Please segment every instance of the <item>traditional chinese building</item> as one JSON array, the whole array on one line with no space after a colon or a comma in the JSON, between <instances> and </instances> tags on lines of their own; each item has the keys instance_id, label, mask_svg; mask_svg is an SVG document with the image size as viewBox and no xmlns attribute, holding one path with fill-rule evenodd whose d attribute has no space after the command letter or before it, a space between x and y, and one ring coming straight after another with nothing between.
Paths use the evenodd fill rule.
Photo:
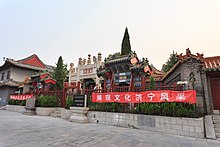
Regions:
<instances>
[{"instance_id":1,"label":"traditional chinese building","mask_svg":"<svg viewBox=\"0 0 220 147\"><path fill-rule=\"evenodd\" d=\"M33 73L41 71L49 71L49 72L53 70L52 66L44 64L39 58L38 56L34 54L26 58L20 60L16 60L8 58L5 59L5 63L0 67L0 105L6 105L10 94L14 94L16 91L18 94L19 86L21 86L21 83L24 82L27 77L30 77ZM19 88L22 89L22 87Z\"/></svg>"},{"instance_id":2,"label":"traditional chinese building","mask_svg":"<svg viewBox=\"0 0 220 147\"><path fill-rule=\"evenodd\" d=\"M100 86L101 86L101 82L99 81L102 80L98 78L96 71L98 67L102 65L102 57L101 53L98 53L98 56L93 56L93 59L91 59L91 55L89 53L87 60L80 57L78 62L78 66L76 67L75 68L73 63L70 64L69 77L69 83L77 83L77 85L80 84L81 89L92 88L97 84Z\"/></svg>"},{"instance_id":3,"label":"traditional chinese building","mask_svg":"<svg viewBox=\"0 0 220 147\"><path fill-rule=\"evenodd\" d=\"M200 113L205 114L210 114L215 110L220 110L220 56L210 57L204 57L203 54L196 53L196 55L192 54L190 50L186 48L186 54L184 55L182 54L178 55L179 61L163 76L162 80L165 84L170 83L181 81L180 83L184 84L187 89L195 89L197 94L197 100L196 104L198 108Z\"/></svg>"},{"instance_id":4,"label":"traditional chinese building","mask_svg":"<svg viewBox=\"0 0 220 147\"><path fill-rule=\"evenodd\" d=\"M148 61L144 58L141 62L138 58L135 52L130 52L129 54L116 57L111 55L107 58L105 60L104 64L100 67L98 68L97 73L98 76L103 78L104 80L104 90L107 91L139 91L143 89L145 89L146 84L145 82L146 78L151 72L152 71L150 66L148 65Z\"/></svg>"},{"instance_id":5,"label":"traditional chinese building","mask_svg":"<svg viewBox=\"0 0 220 147\"><path fill-rule=\"evenodd\" d=\"M109 57L105 59L104 64L98 68L97 73L98 76L103 78L104 82L103 87L105 91L142 91L146 89L146 84L148 78L149 80L149 75L154 74L155 77L163 75L163 73L158 71L155 67L152 68L149 64L147 58L143 58L141 61L137 56L137 54L133 51L131 49L128 31L127 28L126 28L122 42L121 51L120 53L112 54L114 55L109 55Z\"/></svg>"}]
</instances>

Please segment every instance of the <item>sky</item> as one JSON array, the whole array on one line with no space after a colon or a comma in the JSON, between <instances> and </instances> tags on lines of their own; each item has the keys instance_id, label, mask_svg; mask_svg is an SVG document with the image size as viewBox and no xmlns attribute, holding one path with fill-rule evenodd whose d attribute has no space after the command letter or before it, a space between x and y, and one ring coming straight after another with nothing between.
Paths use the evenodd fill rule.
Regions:
<instances>
[{"instance_id":1,"label":"sky","mask_svg":"<svg viewBox=\"0 0 220 147\"><path fill-rule=\"evenodd\" d=\"M79 57L87 58L89 54L96 57L99 52L102 53L103 59L109 55L121 51L121 44L125 29L127 26L130 37L131 46L132 50L136 52L139 58L147 57L150 63L152 63L156 68L161 69L163 64L165 63L173 51L185 54L185 50L189 47L193 54L199 53L203 53L205 57L214 56L220 56L220 0L0 0L0 65L4 64L3 57L10 58L17 60L27 57L33 54L37 54L40 59L46 64L55 65L59 57L62 56L65 63L69 65L72 61L76 66Z\"/></svg>"}]
</instances>

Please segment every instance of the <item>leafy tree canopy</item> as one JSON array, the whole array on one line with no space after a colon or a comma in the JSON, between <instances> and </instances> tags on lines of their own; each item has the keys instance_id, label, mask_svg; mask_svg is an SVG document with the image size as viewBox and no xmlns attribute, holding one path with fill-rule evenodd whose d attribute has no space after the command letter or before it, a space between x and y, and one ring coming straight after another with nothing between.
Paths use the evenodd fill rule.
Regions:
<instances>
[{"instance_id":1,"label":"leafy tree canopy","mask_svg":"<svg viewBox=\"0 0 220 147\"><path fill-rule=\"evenodd\" d=\"M167 72L178 62L177 51L175 54L174 50L172 54L170 54L170 56L166 63L163 65L162 70L162 71Z\"/></svg>"}]
</instances>

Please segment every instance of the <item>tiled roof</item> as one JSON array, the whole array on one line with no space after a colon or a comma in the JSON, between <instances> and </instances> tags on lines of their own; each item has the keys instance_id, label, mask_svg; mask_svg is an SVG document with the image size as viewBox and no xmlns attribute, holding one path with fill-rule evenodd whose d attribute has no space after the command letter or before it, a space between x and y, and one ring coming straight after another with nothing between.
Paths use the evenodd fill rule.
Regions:
<instances>
[{"instance_id":1,"label":"tiled roof","mask_svg":"<svg viewBox=\"0 0 220 147\"><path fill-rule=\"evenodd\" d=\"M182 63L183 62L179 60L176 64L174 64L172 68L166 73L164 75L162 78L162 81L170 74L178 67L178 65Z\"/></svg>"},{"instance_id":2,"label":"tiled roof","mask_svg":"<svg viewBox=\"0 0 220 147\"><path fill-rule=\"evenodd\" d=\"M128 61L130 59L129 56L125 56L125 57L122 56L114 59L108 60L104 63L106 64L115 63L123 61Z\"/></svg>"},{"instance_id":3,"label":"tiled roof","mask_svg":"<svg viewBox=\"0 0 220 147\"><path fill-rule=\"evenodd\" d=\"M45 68L45 65L44 64L39 58L36 54L34 54L30 56L23 59L17 61L17 62L30 65L37 67Z\"/></svg>"},{"instance_id":4,"label":"tiled roof","mask_svg":"<svg viewBox=\"0 0 220 147\"><path fill-rule=\"evenodd\" d=\"M208 57L204 58L204 70L213 70L217 69L220 70L220 56L216 56L212 57Z\"/></svg>"},{"instance_id":5,"label":"tiled roof","mask_svg":"<svg viewBox=\"0 0 220 147\"><path fill-rule=\"evenodd\" d=\"M155 67L154 67L152 63L150 66L152 70L151 76L154 77L155 82L156 81L161 81L161 80L165 73L161 71L160 71ZM150 81L150 77L147 77L146 80L146 82L149 82Z\"/></svg>"},{"instance_id":6,"label":"tiled roof","mask_svg":"<svg viewBox=\"0 0 220 147\"><path fill-rule=\"evenodd\" d=\"M45 70L49 71L53 71L53 66L47 65L46 65L39 59L37 55L34 54L26 58L19 60L15 60L8 58L6 59L5 64L0 67L0 68L4 66L4 65L8 63L18 67L30 69L39 71L43 71Z\"/></svg>"},{"instance_id":7,"label":"tiled roof","mask_svg":"<svg viewBox=\"0 0 220 147\"><path fill-rule=\"evenodd\" d=\"M29 69L38 70L42 71L43 70L47 70L44 68L38 67L26 64L21 63L12 59L9 59L5 62L8 62L16 66Z\"/></svg>"},{"instance_id":8,"label":"tiled roof","mask_svg":"<svg viewBox=\"0 0 220 147\"><path fill-rule=\"evenodd\" d=\"M186 49L186 54L184 55L182 55L182 53L177 56L178 58L178 62L175 64L173 66L167 73L165 73L162 79L163 80L169 75L181 64L191 58L195 59L201 62L202 64L204 61L204 59L203 54L197 53L195 54L197 55L192 54L189 48Z\"/></svg>"},{"instance_id":9,"label":"tiled roof","mask_svg":"<svg viewBox=\"0 0 220 147\"><path fill-rule=\"evenodd\" d=\"M0 86L4 86L17 87L19 86L19 82L17 82L13 80L9 80L7 81L0 81Z\"/></svg>"},{"instance_id":10,"label":"tiled roof","mask_svg":"<svg viewBox=\"0 0 220 147\"><path fill-rule=\"evenodd\" d=\"M189 59L189 58L193 58L199 61L203 64L203 70L208 71L213 71L220 70L220 56L207 57L203 57L203 54L201 54L197 53L197 55L193 55L189 49L186 49L186 55L181 55L183 54L178 55L179 61L164 75L162 79L163 80L177 68L177 66L178 66L183 62Z\"/></svg>"}]
</instances>

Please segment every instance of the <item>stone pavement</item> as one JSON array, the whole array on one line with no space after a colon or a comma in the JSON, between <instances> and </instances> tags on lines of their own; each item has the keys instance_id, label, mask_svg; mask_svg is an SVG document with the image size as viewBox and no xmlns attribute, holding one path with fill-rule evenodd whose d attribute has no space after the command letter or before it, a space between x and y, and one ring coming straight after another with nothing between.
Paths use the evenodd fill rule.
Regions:
<instances>
[{"instance_id":1,"label":"stone pavement","mask_svg":"<svg viewBox=\"0 0 220 147\"><path fill-rule=\"evenodd\" d=\"M59 118L55 118L42 116L26 116L19 113L0 110L0 147L69 147L67 146L76 147L92 146L97 147L134 147L132 146L139 147L177 147L220 147L220 142L216 140L212 140L193 138L174 135L165 134L146 131L139 130L135 129L125 128L111 126L107 126L98 124L79 124L67 121Z\"/></svg>"}]
</instances>

